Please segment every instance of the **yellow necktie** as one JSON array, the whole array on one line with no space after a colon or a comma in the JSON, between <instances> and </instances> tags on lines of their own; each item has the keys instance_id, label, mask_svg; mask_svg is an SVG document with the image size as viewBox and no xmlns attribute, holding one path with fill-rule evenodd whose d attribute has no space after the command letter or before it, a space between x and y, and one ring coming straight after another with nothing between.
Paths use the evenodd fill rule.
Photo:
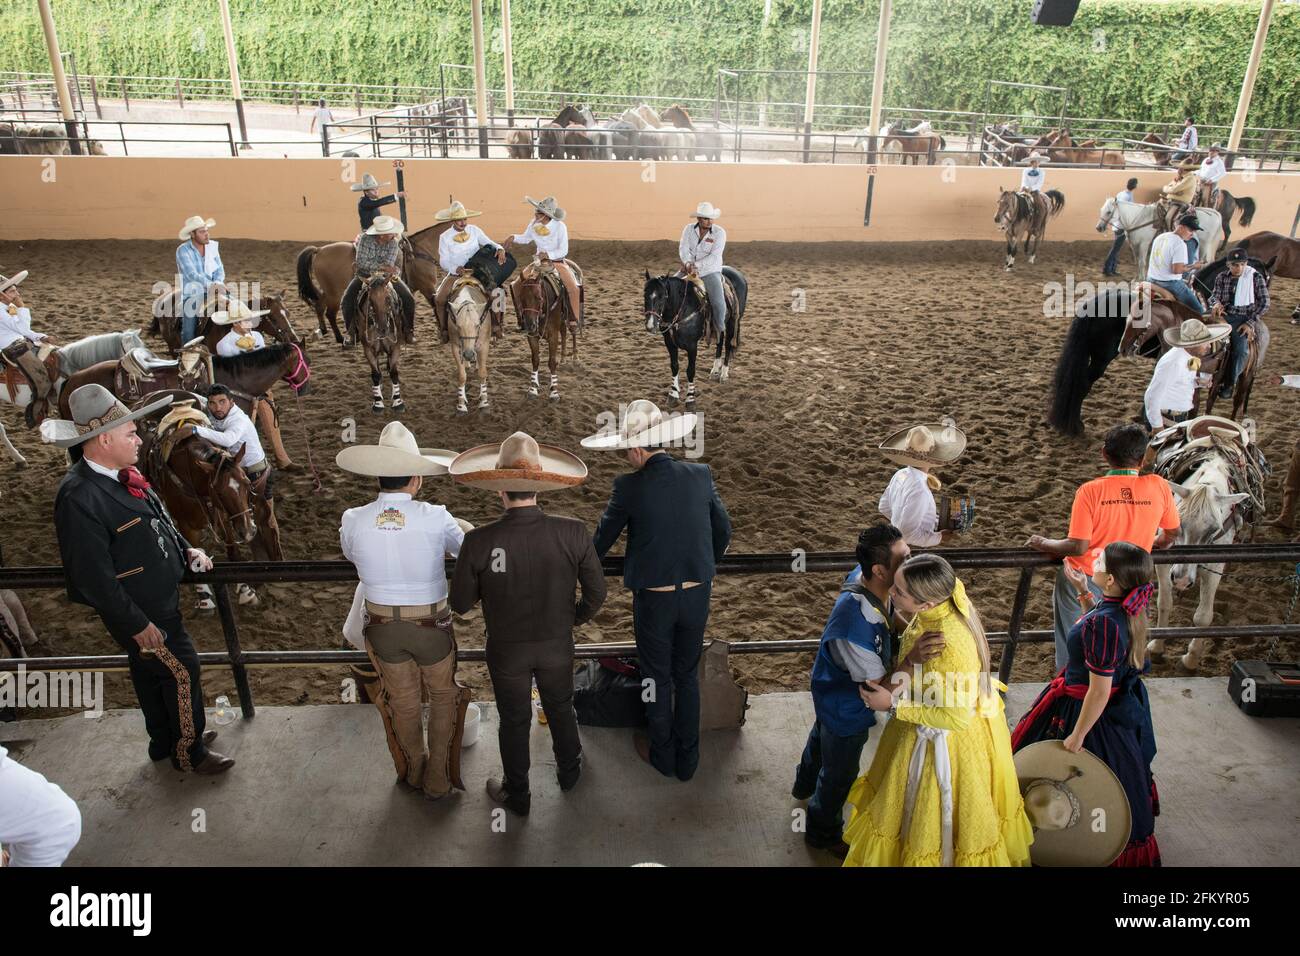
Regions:
<instances>
[{"instance_id":1,"label":"yellow necktie","mask_svg":"<svg viewBox=\"0 0 1300 956\"><path fill-rule=\"evenodd\" d=\"M546 225L538 225L534 226L534 234L542 236L546 236L550 234L550 231Z\"/></svg>"},{"instance_id":2,"label":"yellow necktie","mask_svg":"<svg viewBox=\"0 0 1300 956\"><path fill-rule=\"evenodd\" d=\"M1188 359L1188 369L1193 372L1199 372L1201 365L1201 360L1195 356Z\"/></svg>"},{"instance_id":3,"label":"yellow necktie","mask_svg":"<svg viewBox=\"0 0 1300 956\"><path fill-rule=\"evenodd\" d=\"M468 241L470 237L467 231L456 233L453 237L454 241L461 243Z\"/></svg>"},{"instance_id":4,"label":"yellow necktie","mask_svg":"<svg viewBox=\"0 0 1300 956\"><path fill-rule=\"evenodd\" d=\"M243 335L236 339L236 345L243 350L250 350L254 348L256 344L255 339L250 335Z\"/></svg>"}]
</instances>

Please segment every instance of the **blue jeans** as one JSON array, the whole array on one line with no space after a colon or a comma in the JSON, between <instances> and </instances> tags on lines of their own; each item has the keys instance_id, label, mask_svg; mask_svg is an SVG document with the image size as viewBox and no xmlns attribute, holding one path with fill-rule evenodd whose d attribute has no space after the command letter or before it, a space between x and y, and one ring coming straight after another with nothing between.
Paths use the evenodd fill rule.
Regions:
<instances>
[{"instance_id":1,"label":"blue jeans","mask_svg":"<svg viewBox=\"0 0 1300 956\"><path fill-rule=\"evenodd\" d=\"M1068 660L1067 643L1068 633L1084 611L1078 599L1078 591L1065 575L1064 565L1057 568L1053 597L1055 657L1056 674L1063 669ZM1087 587L1098 603L1102 598L1102 592L1089 577Z\"/></svg>"},{"instance_id":2,"label":"blue jeans","mask_svg":"<svg viewBox=\"0 0 1300 956\"><path fill-rule=\"evenodd\" d=\"M709 297L713 324L720 339L725 335L726 321L726 304L723 279L723 274L720 272L701 276Z\"/></svg>"},{"instance_id":3,"label":"blue jeans","mask_svg":"<svg viewBox=\"0 0 1300 956\"><path fill-rule=\"evenodd\" d=\"M1122 231L1116 231L1114 237L1113 243L1103 267L1103 272L1109 274L1117 271L1118 259L1119 253L1125 242L1125 233Z\"/></svg>"},{"instance_id":4,"label":"blue jeans","mask_svg":"<svg viewBox=\"0 0 1300 956\"><path fill-rule=\"evenodd\" d=\"M1224 315L1225 320L1231 325L1234 331L1229 339L1230 361L1231 359L1230 374L1223 384L1224 391L1232 387L1240 376L1244 368L1248 353L1248 346L1243 329L1250 320L1249 316L1241 315L1234 315L1229 312Z\"/></svg>"},{"instance_id":5,"label":"blue jeans","mask_svg":"<svg viewBox=\"0 0 1300 956\"><path fill-rule=\"evenodd\" d=\"M830 731L817 720L810 731L796 776L796 790L815 789L808 803L806 840L818 846L831 847L842 840L843 828L842 810L849 792L860 771L861 755L868 738L869 730L849 736L840 736Z\"/></svg>"},{"instance_id":6,"label":"blue jeans","mask_svg":"<svg viewBox=\"0 0 1300 956\"><path fill-rule=\"evenodd\" d=\"M1181 280L1151 280L1152 284L1160 287L1172 293L1177 299L1200 315L1205 313L1204 307L1189 284Z\"/></svg>"}]
</instances>

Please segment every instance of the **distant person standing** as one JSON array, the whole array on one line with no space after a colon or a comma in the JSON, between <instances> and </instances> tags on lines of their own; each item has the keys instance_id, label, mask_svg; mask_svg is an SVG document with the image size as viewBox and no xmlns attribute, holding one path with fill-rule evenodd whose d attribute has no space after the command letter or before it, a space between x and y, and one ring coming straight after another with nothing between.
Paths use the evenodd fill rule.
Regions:
<instances>
[{"instance_id":1,"label":"distant person standing","mask_svg":"<svg viewBox=\"0 0 1300 956\"><path fill-rule=\"evenodd\" d=\"M904 466L895 472L880 499L878 509L885 519L898 528L909 546L929 548L948 543L955 531L939 529L938 504L933 494L942 487L939 477L931 473L934 467L953 464L964 452L967 440L963 431L950 422L913 426L895 433L877 446L884 456Z\"/></svg>"},{"instance_id":2,"label":"distant person standing","mask_svg":"<svg viewBox=\"0 0 1300 956\"><path fill-rule=\"evenodd\" d=\"M1103 267L1103 276L1118 276L1118 255L1124 244L1126 236L1125 231L1120 227L1118 216L1113 227L1114 237L1113 243ZM1139 182L1137 178L1130 178L1127 182L1125 188L1116 194L1116 201L1126 203L1134 203L1133 190L1137 187Z\"/></svg>"},{"instance_id":3,"label":"distant person standing","mask_svg":"<svg viewBox=\"0 0 1300 956\"><path fill-rule=\"evenodd\" d=\"M320 98L317 107L314 111L309 130L309 132L315 132L319 123L322 130L326 124L336 122L332 112L327 106L325 98Z\"/></svg>"}]
</instances>

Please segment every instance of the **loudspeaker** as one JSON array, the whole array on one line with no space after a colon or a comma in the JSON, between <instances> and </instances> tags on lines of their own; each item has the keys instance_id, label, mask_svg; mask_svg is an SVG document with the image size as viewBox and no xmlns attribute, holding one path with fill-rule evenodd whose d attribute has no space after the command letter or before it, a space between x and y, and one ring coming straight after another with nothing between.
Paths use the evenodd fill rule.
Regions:
<instances>
[{"instance_id":1,"label":"loudspeaker","mask_svg":"<svg viewBox=\"0 0 1300 956\"><path fill-rule=\"evenodd\" d=\"M1032 22L1039 25L1066 26L1071 24L1078 9L1080 0L1035 0L1031 16Z\"/></svg>"}]
</instances>

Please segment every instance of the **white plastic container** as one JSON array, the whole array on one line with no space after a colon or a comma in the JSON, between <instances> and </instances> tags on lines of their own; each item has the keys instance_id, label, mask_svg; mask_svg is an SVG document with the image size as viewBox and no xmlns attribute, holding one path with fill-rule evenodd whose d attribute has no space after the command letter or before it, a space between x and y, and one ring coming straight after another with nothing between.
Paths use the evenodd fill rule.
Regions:
<instances>
[{"instance_id":1,"label":"white plastic container","mask_svg":"<svg viewBox=\"0 0 1300 956\"><path fill-rule=\"evenodd\" d=\"M462 739L462 748L469 748L477 742L479 735L481 720L481 710L477 704L471 702L467 708Z\"/></svg>"}]
</instances>

